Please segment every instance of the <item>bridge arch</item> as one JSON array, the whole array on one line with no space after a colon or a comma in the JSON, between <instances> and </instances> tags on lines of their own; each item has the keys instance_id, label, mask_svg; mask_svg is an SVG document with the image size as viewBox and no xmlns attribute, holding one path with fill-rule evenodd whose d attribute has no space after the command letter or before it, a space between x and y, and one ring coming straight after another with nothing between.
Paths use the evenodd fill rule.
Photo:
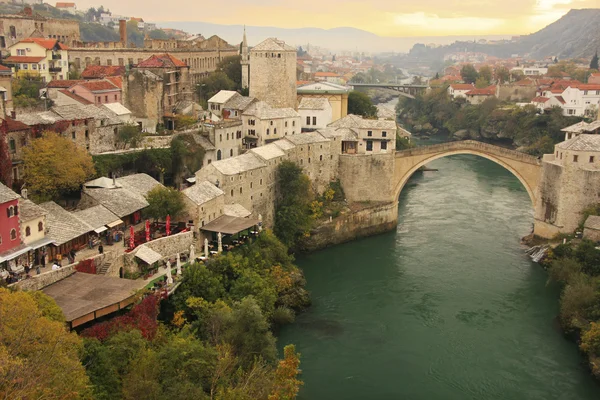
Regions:
<instances>
[{"instance_id":1,"label":"bridge arch","mask_svg":"<svg viewBox=\"0 0 600 400\"><path fill-rule=\"evenodd\" d=\"M464 141L447 143L439 145L427 146L396 152L395 181L394 199L398 199L402 190L409 179L419 168L437 159L453 155L467 154L476 155L490 160L503 167L514 175L521 183L529 195L533 207L536 207L536 195L541 174L541 161L534 157L523 153L476 141Z\"/></svg>"}]
</instances>

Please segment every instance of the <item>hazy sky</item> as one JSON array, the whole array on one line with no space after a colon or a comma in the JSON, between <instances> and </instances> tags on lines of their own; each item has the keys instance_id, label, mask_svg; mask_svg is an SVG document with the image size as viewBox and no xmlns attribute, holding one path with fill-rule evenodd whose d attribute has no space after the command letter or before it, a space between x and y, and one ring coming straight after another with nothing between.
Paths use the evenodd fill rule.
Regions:
<instances>
[{"instance_id":1,"label":"hazy sky","mask_svg":"<svg viewBox=\"0 0 600 400\"><path fill-rule=\"evenodd\" d=\"M224 2L212 2L196 0L126 0L80 0L76 2L79 9L102 5L117 14L142 17L148 21L199 21L223 24L244 24L254 26L272 26L288 28L307 27L329 28L347 26L363 29L384 36L424 36L478 34L525 34L534 32L556 20L572 8L600 8L600 0L387 0L371 0L367 1L349 0L228 0Z\"/></svg>"}]
</instances>

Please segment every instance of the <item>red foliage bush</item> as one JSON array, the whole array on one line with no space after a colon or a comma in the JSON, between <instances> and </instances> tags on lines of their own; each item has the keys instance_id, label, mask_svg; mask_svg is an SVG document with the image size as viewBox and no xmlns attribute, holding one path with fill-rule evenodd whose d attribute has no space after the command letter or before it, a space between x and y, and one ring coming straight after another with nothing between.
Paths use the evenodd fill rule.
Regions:
<instances>
[{"instance_id":1,"label":"red foliage bush","mask_svg":"<svg viewBox=\"0 0 600 400\"><path fill-rule=\"evenodd\" d=\"M136 329L140 331L143 337L150 341L154 339L158 326L157 318L159 309L158 310L159 297L152 295L144 298L141 302L136 305L125 315L117 317L105 322L97 324L82 331L80 336L96 338L101 341L104 341L116 333Z\"/></svg>"},{"instance_id":2,"label":"red foliage bush","mask_svg":"<svg viewBox=\"0 0 600 400\"><path fill-rule=\"evenodd\" d=\"M88 259L84 260L81 260L75 267L75 269L79 272L91 274L96 274L97 272L95 263L93 259Z\"/></svg>"}]
</instances>

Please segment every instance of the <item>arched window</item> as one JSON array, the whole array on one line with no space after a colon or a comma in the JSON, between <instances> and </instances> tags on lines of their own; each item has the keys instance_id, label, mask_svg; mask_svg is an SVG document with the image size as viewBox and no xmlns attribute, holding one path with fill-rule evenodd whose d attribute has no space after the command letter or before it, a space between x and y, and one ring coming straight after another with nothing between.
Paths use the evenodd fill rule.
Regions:
<instances>
[{"instance_id":1,"label":"arched window","mask_svg":"<svg viewBox=\"0 0 600 400\"><path fill-rule=\"evenodd\" d=\"M235 196L234 195L234 192L232 188L231 193L231 197Z\"/></svg>"},{"instance_id":2,"label":"arched window","mask_svg":"<svg viewBox=\"0 0 600 400\"><path fill-rule=\"evenodd\" d=\"M263 183L262 177L260 180L260 185L264 184Z\"/></svg>"},{"instance_id":3,"label":"arched window","mask_svg":"<svg viewBox=\"0 0 600 400\"><path fill-rule=\"evenodd\" d=\"M38 232L44 231L43 230L43 222L40 221L38 224Z\"/></svg>"},{"instance_id":4,"label":"arched window","mask_svg":"<svg viewBox=\"0 0 600 400\"><path fill-rule=\"evenodd\" d=\"M229 140L229 133L227 133L226 136L226 140Z\"/></svg>"},{"instance_id":5,"label":"arched window","mask_svg":"<svg viewBox=\"0 0 600 400\"><path fill-rule=\"evenodd\" d=\"M242 194L242 187L240 187L239 192L240 190L240 194Z\"/></svg>"},{"instance_id":6,"label":"arched window","mask_svg":"<svg viewBox=\"0 0 600 400\"><path fill-rule=\"evenodd\" d=\"M230 157L233 157L233 149L230 149Z\"/></svg>"},{"instance_id":7,"label":"arched window","mask_svg":"<svg viewBox=\"0 0 600 400\"><path fill-rule=\"evenodd\" d=\"M251 181L250 183L250 187L252 190L253 186L253 184Z\"/></svg>"},{"instance_id":8,"label":"arched window","mask_svg":"<svg viewBox=\"0 0 600 400\"><path fill-rule=\"evenodd\" d=\"M222 156L221 150L218 150L217 153L217 160L221 160Z\"/></svg>"},{"instance_id":9,"label":"arched window","mask_svg":"<svg viewBox=\"0 0 600 400\"><path fill-rule=\"evenodd\" d=\"M323 157L321 154L319 157L320 161L324 160L323 159Z\"/></svg>"},{"instance_id":10,"label":"arched window","mask_svg":"<svg viewBox=\"0 0 600 400\"><path fill-rule=\"evenodd\" d=\"M27 237L31 235L31 228L28 226L27 225L25 232L25 234Z\"/></svg>"},{"instance_id":11,"label":"arched window","mask_svg":"<svg viewBox=\"0 0 600 400\"><path fill-rule=\"evenodd\" d=\"M277 132L277 130L275 127L274 129L274 133L276 136Z\"/></svg>"},{"instance_id":12,"label":"arched window","mask_svg":"<svg viewBox=\"0 0 600 400\"><path fill-rule=\"evenodd\" d=\"M222 134L219 135L220 142L222 142Z\"/></svg>"},{"instance_id":13,"label":"arched window","mask_svg":"<svg viewBox=\"0 0 600 400\"><path fill-rule=\"evenodd\" d=\"M269 128L267 128L266 133L268 136L270 132Z\"/></svg>"},{"instance_id":14,"label":"arched window","mask_svg":"<svg viewBox=\"0 0 600 400\"><path fill-rule=\"evenodd\" d=\"M16 240L17 236L16 230L14 229L13 228L10 232L11 241L12 240Z\"/></svg>"}]
</instances>

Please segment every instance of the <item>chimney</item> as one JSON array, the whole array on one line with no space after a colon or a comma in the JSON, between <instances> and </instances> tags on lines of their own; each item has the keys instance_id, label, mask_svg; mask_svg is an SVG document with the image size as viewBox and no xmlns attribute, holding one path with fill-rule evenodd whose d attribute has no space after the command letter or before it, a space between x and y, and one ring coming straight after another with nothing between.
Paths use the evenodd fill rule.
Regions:
<instances>
[{"instance_id":1,"label":"chimney","mask_svg":"<svg viewBox=\"0 0 600 400\"><path fill-rule=\"evenodd\" d=\"M28 190L25 188L24 187L21 191L21 195L23 199L27 199L28 197Z\"/></svg>"},{"instance_id":2,"label":"chimney","mask_svg":"<svg viewBox=\"0 0 600 400\"><path fill-rule=\"evenodd\" d=\"M125 20L119 20L119 28L120 40L123 46L127 48L127 25L126 27L127 21Z\"/></svg>"}]
</instances>

